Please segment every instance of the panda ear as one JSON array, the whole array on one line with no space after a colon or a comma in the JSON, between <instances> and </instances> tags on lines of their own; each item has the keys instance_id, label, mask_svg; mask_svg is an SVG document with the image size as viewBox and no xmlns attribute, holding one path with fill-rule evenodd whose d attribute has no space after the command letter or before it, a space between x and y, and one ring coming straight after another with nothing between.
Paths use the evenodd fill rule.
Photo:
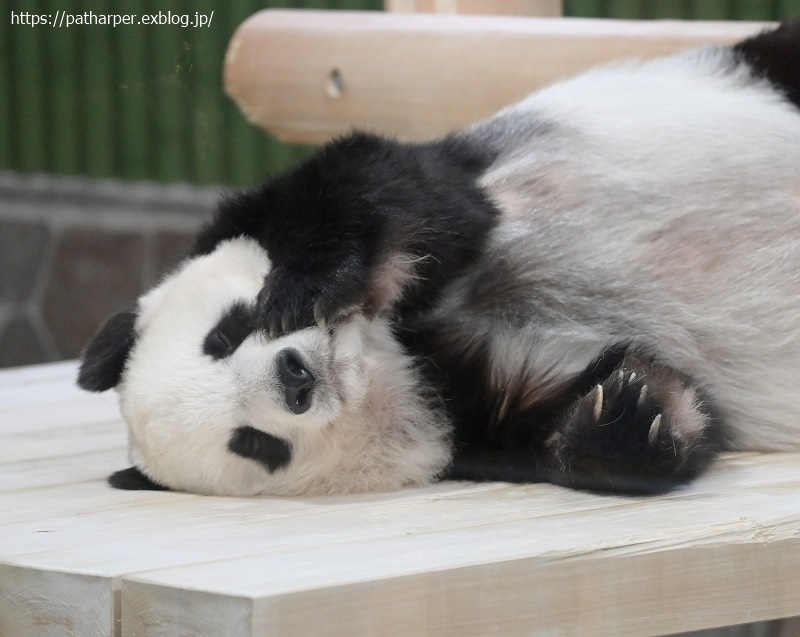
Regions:
<instances>
[{"instance_id":1,"label":"panda ear","mask_svg":"<svg viewBox=\"0 0 800 637\"><path fill-rule=\"evenodd\" d=\"M129 310L113 315L89 344L84 353L78 376L78 385L82 388L89 391L101 392L115 387L119 382L127 359L135 340L135 330L136 312Z\"/></svg>"},{"instance_id":2,"label":"panda ear","mask_svg":"<svg viewBox=\"0 0 800 637\"><path fill-rule=\"evenodd\" d=\"M123 490L153 490L160 491L169 490L168 488L153 481L139 470L137 467L130 467L127 469L121 470L114 473L109 476L108 481L112 487Z\"/></svg>"}]
</instances>

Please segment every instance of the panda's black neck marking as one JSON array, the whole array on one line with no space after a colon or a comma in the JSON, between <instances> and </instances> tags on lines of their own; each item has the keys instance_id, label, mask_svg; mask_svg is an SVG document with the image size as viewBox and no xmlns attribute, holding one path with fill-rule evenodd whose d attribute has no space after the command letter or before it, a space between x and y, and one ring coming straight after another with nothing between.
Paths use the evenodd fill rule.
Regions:
<instances>
[{"instance_id":1,"label":"panda's black neck marking","mask_svg":"<svg viewBox=\"0 0 800 637\"><path fill-rule=\"evenodd\" d=\"M285 440L246 425L235 429L227 445L230 451L245 458L252 459L264 465L270 473L274 472L288 465L291 460L291 444Z\"/></svg>"},{"instance_id":2,"label":"panda's black neck marking","mask_svg":"<svg viewBox=\"0 0 800 637\"><path fill-rule=\"evenodd\" d=\"M748 64L755 75L766 78L774 87L796 106L800 109L800 65L798 61L800 54L800 20L795 20L784 23L776 29L766 31L741 42L734 47L734 55Z\"/></svg>"}]
</instances>

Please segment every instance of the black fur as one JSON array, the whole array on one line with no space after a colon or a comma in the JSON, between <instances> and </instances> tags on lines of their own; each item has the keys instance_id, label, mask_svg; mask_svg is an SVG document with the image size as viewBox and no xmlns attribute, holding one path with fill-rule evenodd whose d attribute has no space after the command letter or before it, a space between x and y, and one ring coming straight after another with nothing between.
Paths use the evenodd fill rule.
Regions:
<instances>
[{"instance_id":1,"label":"black fur","mask_svg":"<svg viewBox=\"0 0 800 637\"><path fill-rule=\"evenodd\" d=\"M639 361L625 342L609 348L581 373L556 385L549 383L545 369L534 379L530 366L522 366L519 377L496 389L490 379L490 350L487 342L462 342L448 338L450 326L432 323L396 332L409 352L417 356L431 385L437 387L454 423L454 459L442 478L461 480L501 480L513 482L547 481L576 488L634 493L658 493L695 478L712 462L722 445L712 427L700 444L686 450L674 444L669 432L670 410L650 369L656 366L665 392L672 381L682 388L692 383L677 372L649 361ZM593 391L600 384L605 390L600 418L595 420ZM661 413L664 423L654 441L648 437L653 419ZM647 398L637 405L646 377L650 383ZM638 379L627 383L632 371L638 372Z\"/></svg>"},{"instance_id":2,"label":"black fur","mask_svg":"<svg viewBox=\"0 0 800 637\"><path fill-rule=\"evenodd\" d=\"M249 426L241 426L236 429L230 439L228 445L230 451L246 458L252 459L260 463L272 473L288 465L291 460L291 446L287 441Z\"/></svg>"},{"instance_id":3,"label":"black fur","mask_svg":"<svg viewBox=\"0 0 800 637\"><path fill-rule=\"evenodd\" d=\"M110 485L118 489L125 490L147 490L164 491L170 489L155 482L145 475L137 467L131 467L127 469L118 471L109 476L108 481Z\"/></svg>"},{"instance_id":4,"label":"black fur","mask_svg":"<svg viewBox=\"0 0 800 637\"><path fill-rule=\"evenodd\" d=\"M672 419L679 416L670 401L670 393L691 384L684 376L673 370L635 357L627 356L599 385L602 389L602 402L599 417L594 412L596 405L596 389L580 397L562 414L549 448L548 479L555 483L577 488L633 493L652 493L665 491L695 478L707 468L722 447L713 421L698 442L687 446L671 434ZM656 418L661 419L656 435L651 437L651 426ZM702 416L711 418L706 409L702 407Z\"/></svg>"},{"instance_id":5,"label":"black fur","mask_svg":"<svg viewBox=\"0 0 800 637\"><path fill-rule=\"evenodd\" d=\"M255 322L254 309L249 303L239 302L234 304L225 314L205 338L203 345L203 353L217 360L228 358L255 329Z\"/></svg>"},{"instance_id":6,"label":"black fur","mask_svg":"<svg viewBox=\"0 0 800 637\"><path fill-rule=\"evenodd\" d=\"M85 390L99 392L105 391L114 387L119 383L128 355L135 342L135 327L136 315L134 311L129 310L116 314L110 318L90 343L84 353L78 376L78 385Z\"/></svg>"},{"instance_id":7,"label":"black fur","mask_svg":"<svg viewBox=\"0 0 800 637\"><path fill-rule=\"evenodd\" d=\"M766 78L795 105L800 109L800 19L781 24L777 29L770 30L742 42L734 47L735 53L747 62L757 75Z\"/></svg>"},{"instance_id":8,"label":"black fur","mask_svg":"<svg viewBox=\"0 0 800 637\"><path fill-rule=\"evenodd\" d=\"M328 145L297 168L260 189L223 202L214 221L199 235L193 254L203 254L212 250L221 240L244 235L256 238L267 251L273 266L260 297L259 324L273 336L320 322L330 323L352 307L376 312L386 308L371 307L374 290L370 287L381 268L393 255L406 254L416 261L415 284L407 288L399 307L415 311L434 304L442 287L475 261L499 214L473 182L492 159L453 137L435 144L408 145L362 133L356 133Z\"/></svg>"}]
</instances>

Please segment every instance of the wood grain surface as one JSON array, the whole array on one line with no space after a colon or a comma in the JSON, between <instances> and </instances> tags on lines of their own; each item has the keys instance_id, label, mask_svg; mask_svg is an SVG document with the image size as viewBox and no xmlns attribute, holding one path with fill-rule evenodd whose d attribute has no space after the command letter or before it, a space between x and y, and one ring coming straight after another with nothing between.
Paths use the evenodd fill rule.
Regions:
<instances>
[{"instance_id":1,"label":"wood grain surface","mask_svg":"<svg viewBox=\"0 0 800 637\"><path fill-rule=\"evenodd\" d=\"M602 63L623 58L652 58L711 42L733 43L766 27L765 23L729 22L630 21L594 19L410 14L387 14L376 12L342 12L267 10L255 14L240 26L229 44L224 71L226 88L248 119L283 140L319 144L356 127L409 139L428 139L482 119L540 87Z\"/></svg>"},{"instance_id":2,"label":"wood grain surface","mask_svg":"<svg viewBox=\"0 0 800 637\"><path fill-rule=\"evenodd\" d=\"M107 474L126 465L126 433L113 395L89 395L74 388L75 363L0 371L0 635L122 635L127 636L216 635L654 635L800 614L797 575L800 570L800 454L732 454L693 486L661 497L641 498L595 495L544 485L445 483L393 493L324 498L221 498L172 493L114 491L105 484Z\"/></svg>"}]
</instances>

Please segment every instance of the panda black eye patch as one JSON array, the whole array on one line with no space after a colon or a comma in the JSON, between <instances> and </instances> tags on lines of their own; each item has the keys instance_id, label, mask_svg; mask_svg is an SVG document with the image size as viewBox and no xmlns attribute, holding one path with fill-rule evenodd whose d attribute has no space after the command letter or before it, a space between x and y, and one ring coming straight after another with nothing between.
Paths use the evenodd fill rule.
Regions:
<instances>
[{"instance_id":1,"label":"panda black eye patch","mask_svg":"<svg viewBox=\"0 0 800 637\"><path fill-rule=\"evenodd\" d=\"M231 355L255 329L255 320L253 307L245 302L241 301L233 304L212 330L207 335L203 344L203 353L217 360L223 359Z\"/></svg>"}]
</instances>

